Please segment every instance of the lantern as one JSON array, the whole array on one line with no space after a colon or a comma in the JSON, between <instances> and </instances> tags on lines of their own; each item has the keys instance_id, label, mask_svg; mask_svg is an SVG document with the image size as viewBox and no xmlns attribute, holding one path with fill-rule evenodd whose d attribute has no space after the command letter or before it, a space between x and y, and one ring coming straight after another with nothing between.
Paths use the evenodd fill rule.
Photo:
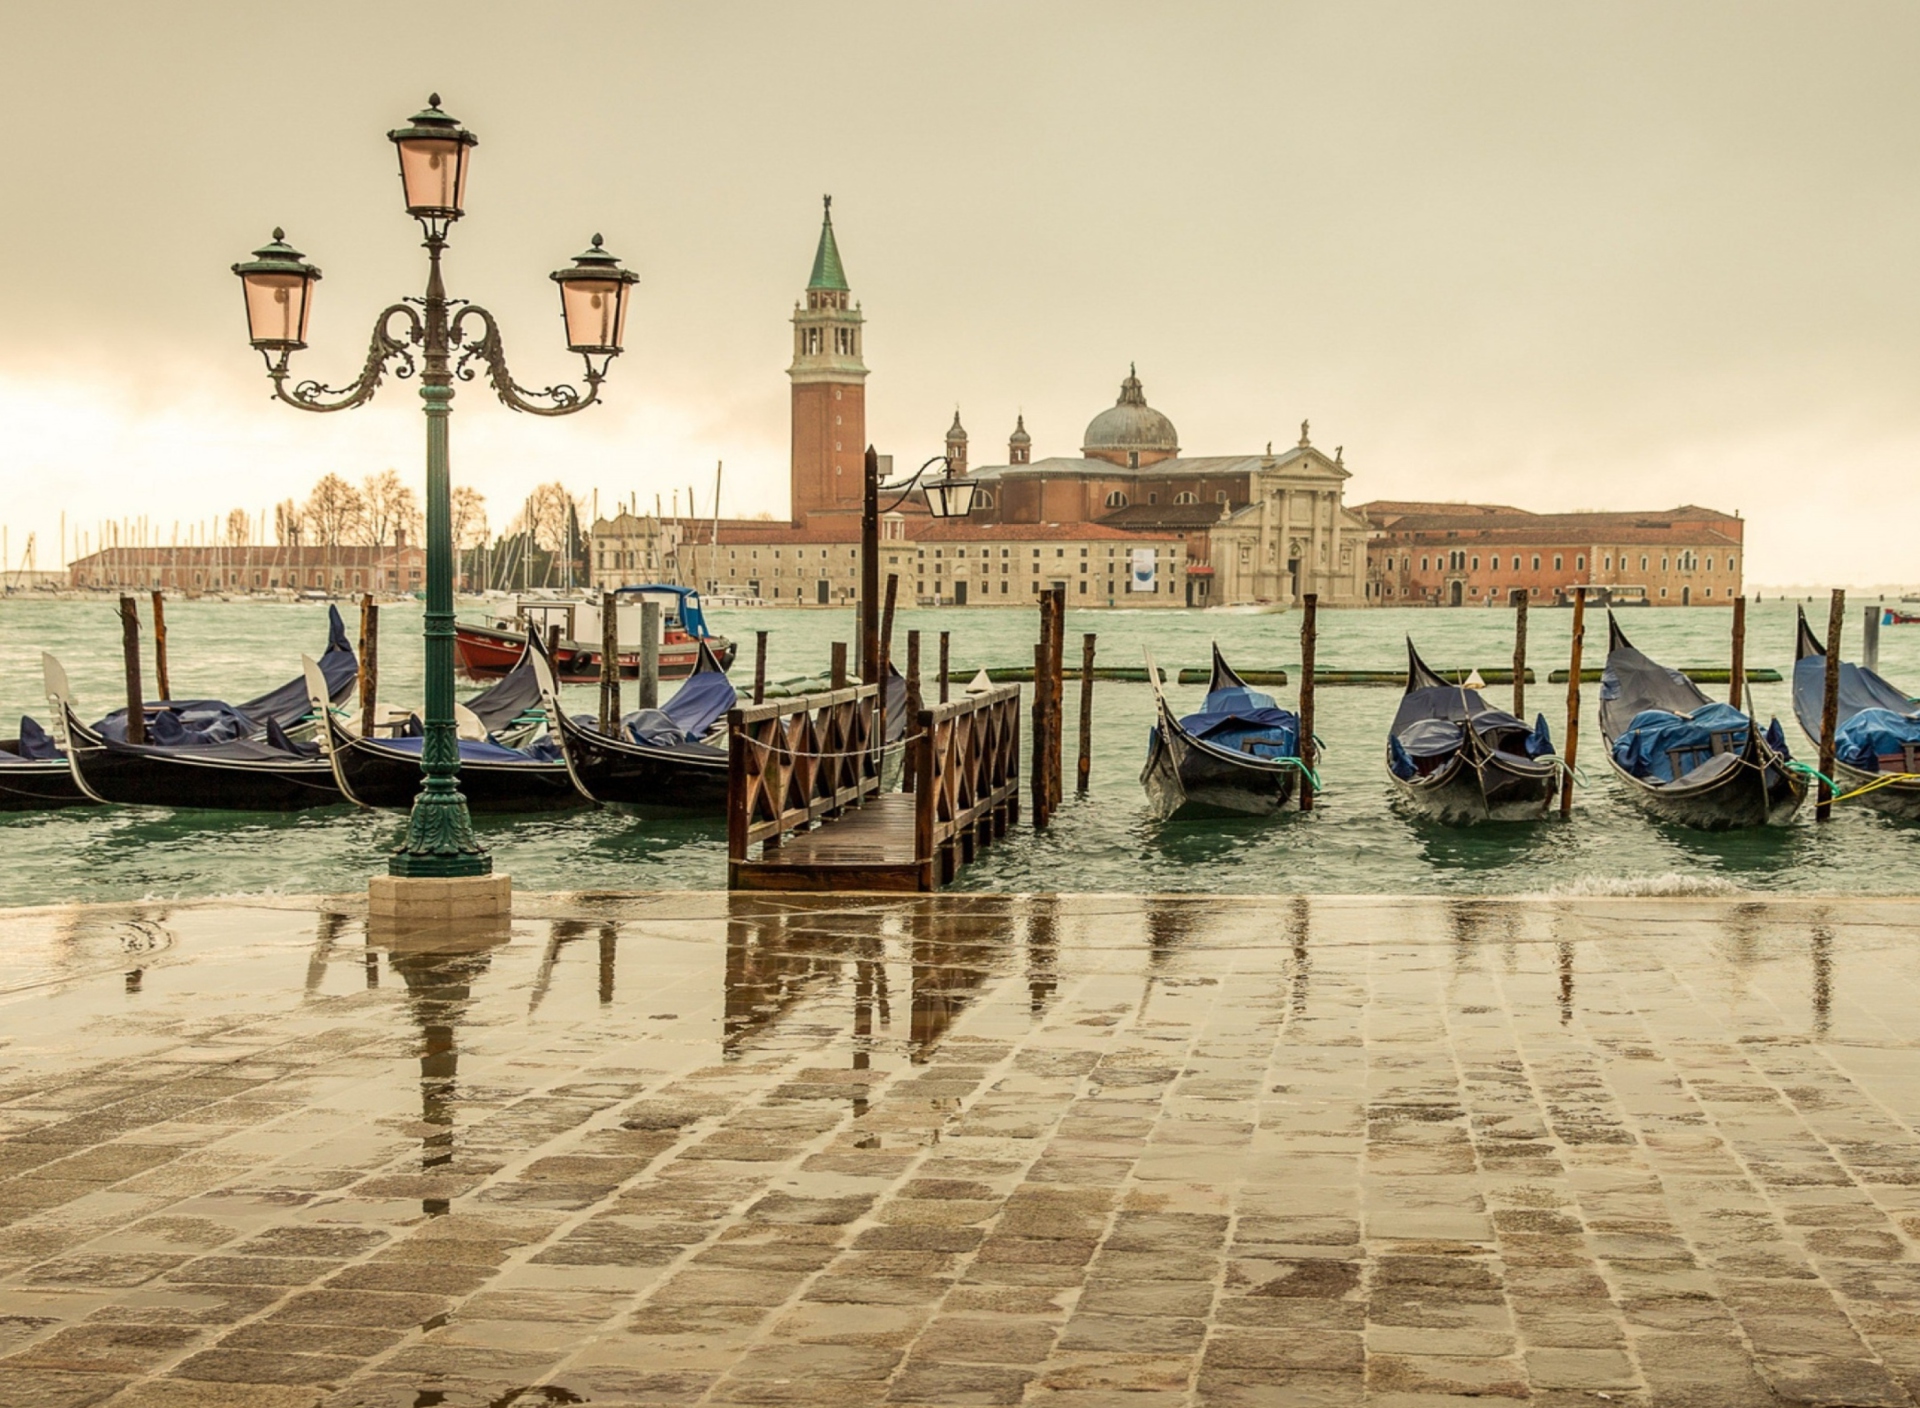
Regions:
<instances>
[{"instance_id":1,"label":"lantern","mask_svg":"<svg viewBox=\"0 0 1920 1408\"><path fill-rule=\"evenodd\" d=\"M936 518L963 518L971 513L977 485L965 477L951 477L943 480L930 481L923 486L923 492L930 515Z\"/></svg>"},{"instance_id":2,"label":"lantern","mask_svg":"<svg viewBox=\"0 0 1920 1408\"><path fill-rule=\"evenodd\" d=\"M285 242L283 229L275 228L272 241L254 251L253 259L231 266L243 283L250 339L254 347L263 351L290 351L305 348L313 285L321 278L321 270L306 262L302 253Z\"/></svg>"},{"instance_id":3,"label":"lantern","mask_svg":"<svg viewBox=\"0 0 1920 1408\"><path fill-rule=\"evenodd\" d=\"M440 109L438 93L430 95L429 108L414 115L409 126L390 131L388 135L397 147L407 213L418 219L453 221L464 213L465 187L471 148L477 145L477 137Z\"/></svg>"},{"instance_id":4,"label":"lantern","mask_svg":"<svg viewBox=\"0 0 1920 1408\"><path fill-rule=\"evenodd\" d=\"M621 268L616 257L603 249L602 235L594 234L590 248L575 258L574 267L555 271L550 277L559 285L568 347L572 351L586 355L617 355L623 347L628 288L639 281L638 274Z\"/></svg>"}]
</instances>

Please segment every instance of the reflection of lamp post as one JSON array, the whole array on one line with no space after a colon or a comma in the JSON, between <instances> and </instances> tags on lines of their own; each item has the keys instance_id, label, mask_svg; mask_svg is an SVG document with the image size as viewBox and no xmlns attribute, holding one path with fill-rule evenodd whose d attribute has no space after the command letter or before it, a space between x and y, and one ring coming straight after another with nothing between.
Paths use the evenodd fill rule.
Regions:
<instances>
[{"instance_id":1,"label":"reflection of lamp post","mask_svg":"<svg viewBox=\"0 0 1920 1408\"><path fill-rule=\"evenodd\" d=\"M861 676L863 683L880 683L879 641L880 585L879 562L879 518L897 507L918 487L931 516L937 518L964 518L971 513L977 487L968 477L952 475L950 462L944 454L931 457L905 482L883 486L879 482L878 456L871 446L866 450L862 523ZM943 467L943 478L923 483L921 479L935 463ZM884 511L879 504L881 493L899 493Z\"/></svg>"},{"instance_id":2,"label":"reflection of lamp post","mask_svg":"<svg viewBox=\"0 0 1920 1408\"><path fill-rule=\"evenodd\" d=\"M493 315L482 306L447 298L440 269L449 226L463 215L467 174L477 138L440 109L437 93L409 125L388 133L397 148L406 206L425 231L429 274L424 297L394 303L377 316L365 365L356 384L334 389L306 379L287 389L291 353L305 348L312 294L320 274L278 231L250 260L233 266L244 285L251 344L263 354L277 397L301 410L324 412L353 408L371 400L391 361L401 380L416 375L413 348L421 351L419 374L427 424L424 784L412 810L405 839L390 861L390 874L407 877L463 877L489 874L492 861L473 836L466 803L458 788L459 755L453 715L453 576L447 422L456 380L472 380L475 359L486 364L488 381L511 409L547 416L570 414L594 403L612 357L621 351L629 288L639 278L602 249L598 234L572 267L551 274L560 289L567 344L585 360L585 394L568 384L531 392L512 381Z\"/></svg>"}]
</instances>

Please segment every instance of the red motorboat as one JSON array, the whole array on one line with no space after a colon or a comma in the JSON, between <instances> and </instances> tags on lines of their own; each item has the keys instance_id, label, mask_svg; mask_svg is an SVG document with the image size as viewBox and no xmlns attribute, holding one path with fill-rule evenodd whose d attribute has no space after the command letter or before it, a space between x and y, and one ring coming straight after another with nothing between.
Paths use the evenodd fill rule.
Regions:
<instances>
[{"instance_id":1,"label":"red motorboat","mask_svg":"<svg viewBox=\"0 0 1920 1408\"><path fill-rule=\"evenodd\" d=\"M595 683L600 677L603 601L613 599L619 625L620 673L624 679L639 678L642 605L649 599L659 603L662 633L659 649L659 676L663 679L683 679L696 669L703 641L726 669L737 651L734 642L709 634L697 590L668 584L620 588L591 598L521 598L516 603L516 616L484 625L457 621L455 636L456 669L468 679L493 679L504 675L520 661L529 627L548 642L559 679L567 683Z\"/></svg>"}]
</instances>

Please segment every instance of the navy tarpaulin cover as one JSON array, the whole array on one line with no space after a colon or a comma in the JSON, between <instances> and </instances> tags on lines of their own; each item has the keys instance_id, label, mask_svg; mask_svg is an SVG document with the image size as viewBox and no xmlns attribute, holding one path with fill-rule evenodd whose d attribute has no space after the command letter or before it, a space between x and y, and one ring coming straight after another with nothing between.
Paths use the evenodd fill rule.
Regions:
<instances>
[{"instance_id":1,"label":"navy tarpaulin cover","mask_svg":"<svg viewBox=\"0 0 1920 1408\"><path fill-rule=\"evenodd\" d=\"M1610 649L1606 659L1599 691L1601 729L1611 745L1631 726L1636 716L1647 710L1659 710L1684 716L1711 702L1705 694L1680 671L1657 663L1632 646L1609 614Z\"/></svg>"},{"instance_id":2,"label":"navy tarpaulin cover","mask_svg":"<svg viewBox=\"0 0 1920 1408\"><path fill-rule=\"evenodd\" d=\"M540 704L540 690L530 651L523 651L519 661L495 683L466 701L465 707L477 717L488 734L496 733Z\"/></svg>"},{"instance_id":3,"label":"navy tarpaulin cover","mask_svg":"<svg viewBox=\"0 0 1920 1408\"><path fill-rule=\"evenodd\" d=\"M204 746L231 742L253 736L259 730L253 718L239 709L218 700L159 701L144 707L147 742L162 747ZM127 713L123 707L92 725L95 732L116 742L127 742Z\"/></svg>"},{"instance_id":4,"label":"navy tarpaulin cover","mask_svg":"<svg viewBox=\"0 0 1920 1408\"><path fill-rule=\"evenodd\" d=\"M318 661L330 702L340 704L347 698L357 674L357 660L347 637L345 626L337 607L329 605L329 638L327 648ZM269 718L276 720L285 728L297 724L309 714L310 707L304 675L300 675L278 688L234 706L261 728Z\"/></svg>"},{"instance_id":5,"label":"navy tarpaulin cover","mask_svg":"<svg viewBox=\"0 0 1920 1408\"><path fill-rule=\"evenodd\" d=\"M1719 753L1739 753L1744 747L1752 721L1743 711L1728 703L1707 703L1685 715L1661 709L1646 709L1633 716L1611 747L1615 761L1632 776L1666 784L1691 773Z\"/></svg>"},{"instance_id":6,"label":"navy tarpaulin cover","mask_svg":"<svg viewBox=\"0 0 1920 1408\"><path fill-rule=\"evenodd\" d=\"M556 760L534 756L532 750L515 750L490 741L458 740L459 758L464 762L528 763ZM424 740L420 735L379 740L372 745L382 750L414 757L420 756Z\"/></svg>"},{"instance_id":7,"label":"navy tarpaulin cover","mask_svg":"<svg viewBox=\"0 0 1920 1408\"><path fill-rule=\"evenodd\" d=\"M1388 752L1390 768L1402 779L1433 770L1432 762L1450 757L1464 745L1469 724L1487 749L1533 760L1554 754L1549 727L1541 714L1531 728L1513 714L1489 706L1479 692L1444 680L1423 663L1409 640L1409 683L1391 727ZM1418 766L1423 760L1431 764L1425 768Z\"/></svg>"},{"instance_id":8,"label":"navy tarpaulin cover","mask_svg":"<svg viewBox=\"0 0 1920 1408\"><path fill-rule=\"evenodd\" d=\"M1835 731L1835 755L1847 765L1866 772L1888 771L1906 773L1905 751L1909 744L1920 748L1920 716L1879 708L1866 708L1858 711ZM1893 760L1884 770L1880 761L1883 757Z\"/></svg>"},{"instance_id":9,"label":"navy tarpaulin cover","mask_svg":"<svg viewBox=\"0 0 1920 1408\"><path fill-rule=\"evenodd\" d=\"M1270 758L1298 756L1299 720L1295 714L1280 707L1271 695L1240 685L1209 691L1199 711L1180 719L1181 727L1190 734L1226 750Z\"/></svg>"},{"instance_id":10,"label":"navy tarpaulin cover","mask_svg":"<svg viewBox=\"0 0 1920 1408\"><path fill-rule=\"evenodd\" d=\"M51 737L32 717L23 715L20 722L19 737L19 757L24 760L37 761L50 761L64 758Z\"/></svg>"},{"instance_id":11,"label":"navy tarpaulin cover","mask_svg":"<svg viewBox=\"0 0 1920 1408\"><path fill-rule=\"evenodd\" d=\"M732 708L737 699L737 692L724 672L706 671L690 675L660 711L686 738L697 739L704 736L718 719Z\"/></svg>"}]
</instances>

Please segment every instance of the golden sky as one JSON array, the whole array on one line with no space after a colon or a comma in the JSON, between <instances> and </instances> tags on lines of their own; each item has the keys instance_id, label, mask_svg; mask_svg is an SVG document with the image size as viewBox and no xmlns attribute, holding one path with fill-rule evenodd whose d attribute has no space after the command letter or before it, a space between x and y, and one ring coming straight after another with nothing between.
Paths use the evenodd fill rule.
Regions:
<instances>
[{"instance_id":1,"label":"golden sky","mask_svg":"<svg viewBox=\"0 0 1920 1408\"><path fill-rule=\"evenodd\" d=\"M30 530L48 566L57 529L140 512L162 525L266 507L328 471L421 473L421 428L412 388L390 383L372 408L319 418L272 403L229 269L279 223L325 272L300 373L338 384L356 375L375 309L419 287L422 263L384 134L436 91L481 140L449 267L451 290L499 313L517 377L537 385L572 375L548 275L597 232L644 279L603 407L557 423L512 415L476 382L455 402L454 474L486 492L496 525L538 481L649 503L693 483L703 514L722 458L728 514L786 510L788 315L809 271L822 193L830 191L849 279L868 316L869 436L903 462L935 453L957 403L978 463L999 462L1016 412L1024 412L1036 455L1076 452L1086 420L1112 401L1130 360L1191 454L1252 452L1312 419L1316 444L1345 446L1350 497L1481 498L1546 508L1714 505L1749 517L1749 584L1920 582L1920 553L1904 507L1919 451L1920 106L1913 87L1920 9L1896 3L1059 3L458 5L9 5L0 116L0 471L13 565Z\"/></svg>"}]
</instances>

